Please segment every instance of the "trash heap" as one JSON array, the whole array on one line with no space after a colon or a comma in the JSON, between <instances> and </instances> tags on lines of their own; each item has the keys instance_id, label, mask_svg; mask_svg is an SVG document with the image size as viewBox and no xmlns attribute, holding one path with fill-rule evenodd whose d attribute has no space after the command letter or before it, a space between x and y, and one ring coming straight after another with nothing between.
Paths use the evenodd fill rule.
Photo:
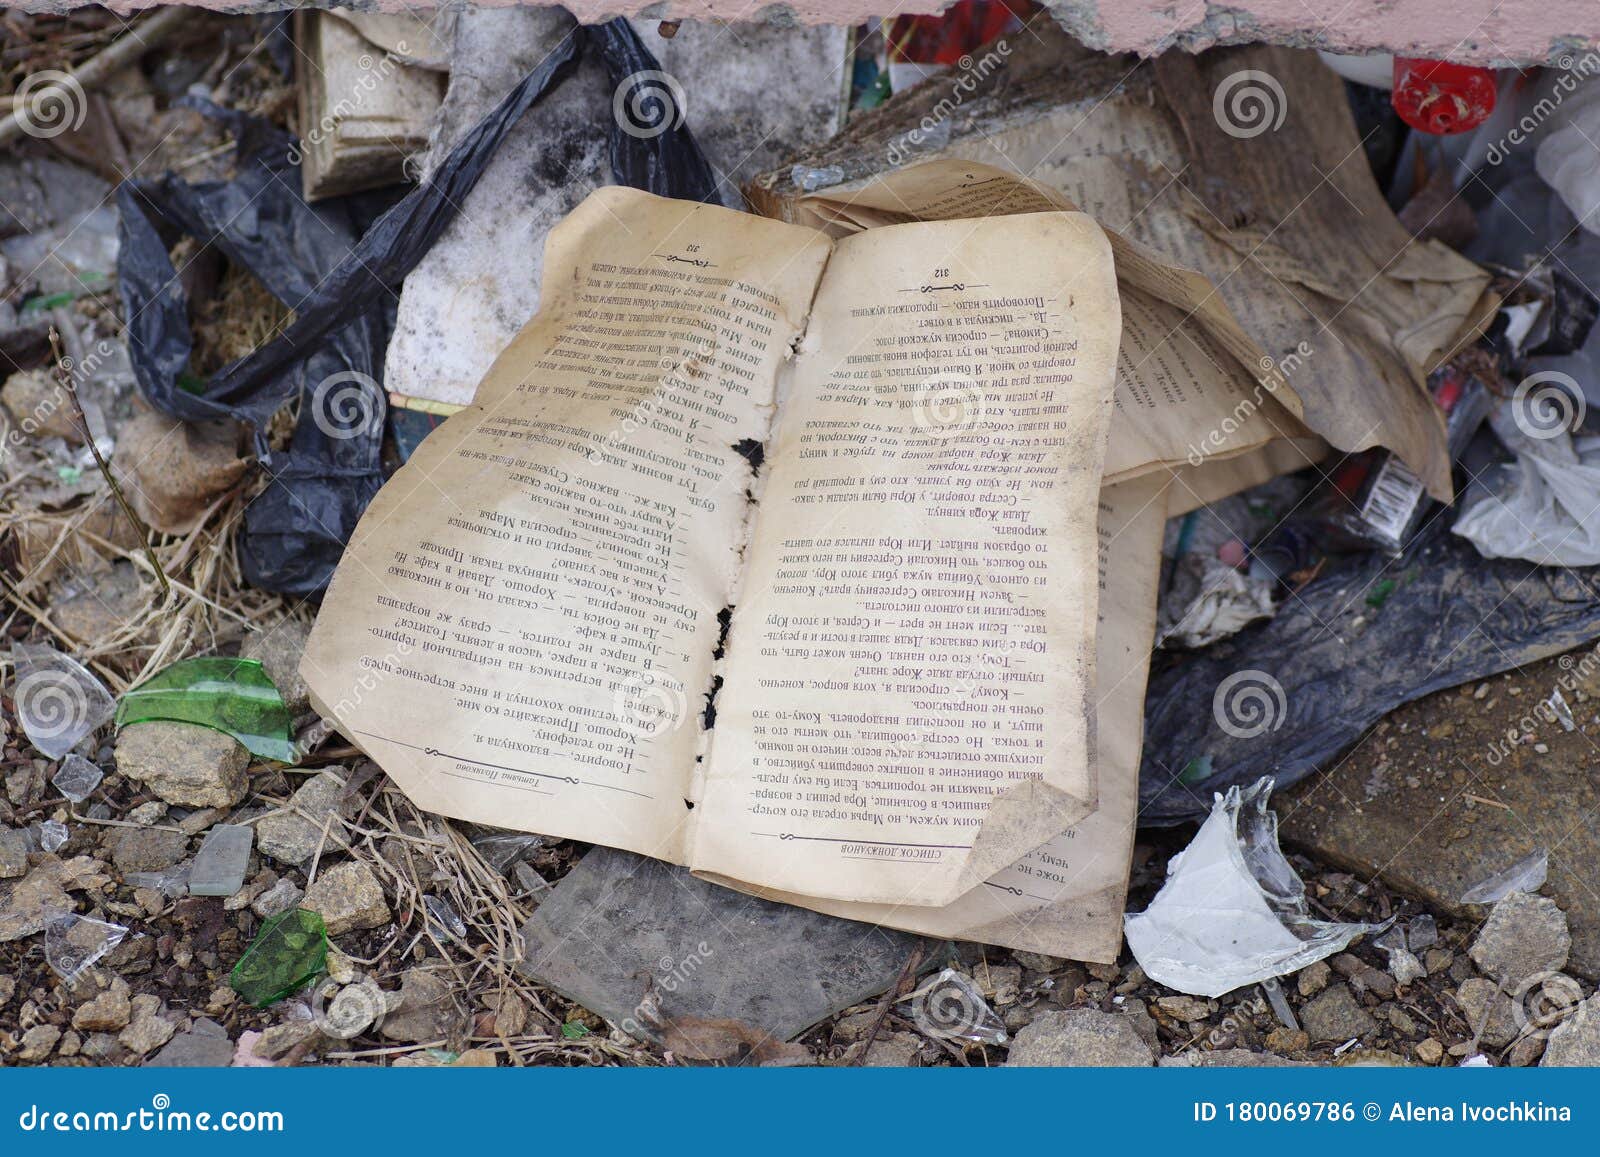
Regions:
<instances>
[{"instance_id":1,"label":"trash heap","mask_svg":"<svg viewBox=\"0 0 1600 1157\"><path fill-rule=\"evenodd\" d=\"M291 17L145 16L132 36L92 13L21 19L29 54L0 127L0 349L6 359L0 478L7 621L0 847L0 1055L25 1063L493 1065L519 1063L833 1064L1594 1063L1600 1056L1600 913L1590 888L1588 732L1600 724L1600 446L1586 410L1599 396L1600 185L1584 157L1600 108L1587 79L1554 69L1501 77L1488 119L1448 136L1409 130L1378 89L1339 79L1304 53L1255 47L1137 61L1090 53L1046 20L967 0L949 17L885 21L856 30L738 27L618 21L583 29L558 8L401 16L301 10ZM596 188L615 183L849 232L909 218L850 199L878 179L938 161L1023 174L1209 288L1190 312L1124 289L1123 451L1104 481L1149 487L1163 519L1147 687L1102 691L1101 810L1059 854L1094 821L1123 834L1120 857L1057 906L1036 905L1002 928L971 921L956 943L889 909L865 921L740 893L632 853L450 821L414 804L310 700L298 666L317 604L365 508L397 465L457 409L538 306L546 234ZM1233 400L1165 451L1153 392L1205 378ZM1126 912L1124 941L1044 951L1094 905Z\"/></svg>"}]
</instances>

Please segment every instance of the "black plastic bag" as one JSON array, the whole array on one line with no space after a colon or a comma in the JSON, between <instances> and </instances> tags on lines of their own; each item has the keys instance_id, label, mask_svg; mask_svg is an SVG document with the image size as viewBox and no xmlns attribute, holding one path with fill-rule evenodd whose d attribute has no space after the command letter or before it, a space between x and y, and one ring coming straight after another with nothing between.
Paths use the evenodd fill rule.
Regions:
<instances>
[{"instance_id":1,"label":"black plastic bag","mask_svg":"<svg viewBox=\"0 0 1600 1157\"><path fill-rule=\"evenodd\" d=\"M118 275L125 306L130 357L144 395L156 408L188 422L228 416L254 429L258 457L272 480L247 511L239 546L242 569L251 585L287 594L312 595L325 587L357 521L383 481L380 458L386 400L380 380L400 284L447 228L513 124L571 72L587 39L601 53L612 76L656 69L657 64L625 20L573 32L454 147L429 177L362 229L371 194L308 204L301 197L294 141L265 122L207 105L209 114L230 118L239 150L234 180L191 185L170 174L157 181L127 182L117 190L122 232ZM196 391L181 383L192 352L187 301L167 251L178 235L194 236L254 275L297 316L279 337L225 367ZM715 178L685 126L676 122L668 132L644 138L611 127L611 155L618 177L667 197L715 201ZM299 419L287 453L272 454L264 433L275 412L299 398Z\"/></svg>"},{"instance_id":2,"label":"black plastic bag","mask_svg":"<svg viewBox=\"0 0 1600 1157\"><path fill-rule=\"evenodd\" d=\"M1208 815L1214 793L1271 775L1281 788L1332 761L1389 712L1406 702L1569 650L1600 635L1600 568L1544 568L1522 560L1482 558L1471 544L1447 530L1454 515L1442 514L1420 533L1399 560L1378 553L1346 557L1283 604L1275 617L1152 675L1147 692L1139 824L1161 827Z\"/></svg>"}]
</instances>

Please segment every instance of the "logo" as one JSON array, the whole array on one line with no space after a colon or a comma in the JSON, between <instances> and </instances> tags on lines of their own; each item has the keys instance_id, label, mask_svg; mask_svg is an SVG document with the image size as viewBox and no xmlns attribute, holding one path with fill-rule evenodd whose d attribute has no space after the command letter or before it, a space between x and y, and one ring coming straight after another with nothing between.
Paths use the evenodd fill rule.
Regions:
<instances>
[{"instance_id":1,"label":"logo","mask_svg":"<svg viewBox=\"0 0 1600 1157\"><path fill-rule=\"evenodd\" d=\"M1250 669L1231 674L1219 684L1214 694L1212 707L1215 721L1223 731L1234 738L1249 739L1280 728L1287 713L1286 697L1283 687L1272 675L1259 670Z\"/></svg>"},{"instance_id":2,"label":"logo","mask_svg":"<svg viewBox=\"0 0 1600 1157\"><path fill-rule=\"evenodd\" d=\"M1584 420L1586 403L1580 386L1573 377L1557 371L1541 371L1524 378L1515 389L1511 401L1512 417L1518 429L1530 438L1545 440L1557 437L1581 426Z\"/></svg>"},{"instance_id":3,"label":"logo","mask_svg":"<svg viewBox=\"0 0 1600 1157\"><path fill-rule=\"evenodd\" d=\"M1287 98L1279 82L1271 74L1258 70L1240 70L1226 77L1215 90L1213 100L1213 113L1217 124L1225 133L1238 139L1250 139L1280 128L1287 115Z\"/></svg>"},{"instance_id":4,"label":"logo","mask_svg":"<svg viewBox=\"0 0 1600 1157\"><path fill-rule=\"evenodd\" d=\"M615 121L626 134L642 139L651 139L682 126L686 118L686 95L682 86L674 76L663 71L647 70L629 74L615 89L612 102Z\"/></svg>"},{"instance_id":5,"label":"logo","mask_svg":"<svg viewBox=\"0 0 1600 1157\"><path fill-rule=\"evenodd\" d=\"M613 716L619 726L641 739L655 739L675 729L685 721L689 712L688 698L683 684L651 670L631 676L619 683L614 693Z\"/></svg>"},{"instance_id":6,"label":"logo","mask_svg":"<svg viewBox=\"0 0 1600 1157\"><path fill-rule=\"evenodd\" d=\"M27 77L15 91L13 103L17 122L22 132L35 138L48 139L81 128L87 116L87 98L83 87L75 77L58 70L42 70Z\"/></svg>"},{"instance_id":7,"label":"logo","mask_svg":"<svg viewBox=\"0 0 1600 1157\"><path fill-rule=\"evenodd\" d=\"M333 374L316 385L311 399L312 417L318 429L330 438L340 441L363 437L375 437L380 431L384 413L383 397L380 385L370 376L354 370Z\"/></svg>"},{"instance_id":8,"label":"logo","mask_svg":"<svg viewBox=\"0 0 1600 1157\"><path fill-rule=\"evenodd\" d=\"M914 386L915 396L913 419L917 428L939 439L958 437L973 430L983 418L985 395L977 380L950 374L939 374Z\"/></svg>"}]
</instances>

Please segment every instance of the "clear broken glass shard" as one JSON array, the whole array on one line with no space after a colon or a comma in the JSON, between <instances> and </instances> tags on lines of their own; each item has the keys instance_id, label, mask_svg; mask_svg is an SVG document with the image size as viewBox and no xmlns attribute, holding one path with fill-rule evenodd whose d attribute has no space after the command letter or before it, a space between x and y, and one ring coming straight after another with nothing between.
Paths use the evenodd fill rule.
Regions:
<instances>
[{"instance_id":1,"label":"clear broken glass shard","mask_svg":"<svg viewBox=\"0 0 1600 1157\"><path fill-rule=\"evenodd\" d=\"M467 927L455 909L448 901L436 896L425 896L424 903L428 916L428 923L442 939L452 938L465 944L468 933Z\"/></svg>"},{"instance_id":2,"label":"clear broken glass shard","mask_svg":"<svg viewBox=\"0 0 1600 1157\"><path fill-rule=\"evenodd\" d=\"M1438 932L1435 918L1430 914L1423 913L1411 919L1407 929L1407 940L1409 949L1415 953L1432 946L1438 942Z\"/></svg>"},{"instance_id":3,"label":"clear broken glass shard","mask_svg":"<svg viewBox=\"0 0 1600 1157\"><path fill-rule=\"evenodd\" d=\"M253 842L254 828L248 825L217 824L209 830L190 867L188 886L189 894L196 896L232 896L242 888Z\"/></svg>"},{"instance_id":4,"label":"clear broken glass shard","mask_svg":"<svg viewBox=\"0 0 1600 1157\"><path fill-rule=\"evenodd\" d=\"M1300 1025L1277 977L1262 980L1261 985L1270 1006L1284 1026L1293 1031L1300 1031Z\"/></svg>"},{"instance_id":5,"label":"clear broken glass shard","mask_svg":"<svg viewBox=\"0 0 1600 1157\"><path fill-rule=\"evenodd\" d=\"M44 946L47 964L69 984L121 943L128 931L125 927L78 915L70 910L47 906L43 911L44 929Z\"/></svg>"},{"instance_id":6,"label":"clear broken glass shard","mask_svg":"<svg viewBox=\"0 0 1600 1157\"><path fill-rule=\"evenodd\" d=\"M1547 704L1565 731L1570 732L1577 730L1574 718L1561 690L1557 687L1548 699Z\"/></svg>"},{"instance_id":7,"label":"clear broken glass shard","mask_svg":"<svg viewBox=\"0 0 1600 1157\"><path fill-rule=\"evenodd\" d=\"M944 1039L1000 1044L1007 1040L1007 1034L1002 1020L986 1002L978 989L966 975L953 969L944 969L900 1001L909 1002L913 1022L923 1034Z\"/></svg>"},{"instance_id":8,"label":"clear broken glass shard","mask_svg":"<svg viewBox=\"0 0 1600 1157\"><path fill-rule=\"evenodd\" d=\"M125 873L123 880L129 886L135 888L146 888L158 891L170 899L180 897L188 891L188 883L192 865L188 861L160 871L141 871Z\"/></svg>"},{"instance_id":9,"label":"clear broken glass shard","mask_svg":"<svg viewBox=\"0 0 1600 1157\"><path fill-rule=\"evenodd\" d=\"M75 804L86 800L103 780L104 774L100 768L86 758L69 752L51 781L64 798Z\"/></svg>"},{"instance_id":10,"label":"clear broken glass shard","mask_svg":"<svg viewBox=\"0 0 1600 1157\"><path fill-rule=\"evenodd\" d=\"M116 703L101 681L81 664L43 644L13 644L11 655L15 677L15 707L20 724L35 748L50 759L60 759L112 717Z\"/></svg>"},{"instance_id":11,"label":"clear broken glass shard","mask_svg":"<svg viewBox=\"0 0 1600 1157\"><path fill-rule=\"evenodd\" d=\"M50 820L42 822L39 826L39 846L44 852L53 853L65 845L71 835L65 824L58 821Z\"/></svg>"},{"instance_id":12,"label":"clear broken glass shard","mask_svg":"<svg viewBox=\"0 0 1600 1157\"><path fill-rule=\"evenodd\" d=\"M1325 922L1311 918L1302 883L1277 846L1277 816L1266 805L1274 782L1266 776L1247 789L1232 788L1215 796L1212 812L1186 849L1170 860L1165 885L1144 911L1125 915L1126 937L1135 958L1149 978L1185 994L1218 997L1243 986L1286 974L1344 949L1358 934L1382 931L1390 922L1379 924Z\"/></svg>"},{"instance_id":13,"label":"clear broken glass shard","mask_svg":"<svg viewBox=\"0 0 1600 1157\"><path fill-rule=\"evenodd\" d=\"M514 865L523 861L530 853L543 845L544 837L538 835L506 832L481 835L471 840L473 846L490 866L503 875L509 875Z\"/></svg>"},{"instance_id":14,"label":"clear broken glass shard","mask_svg":"<svg viewBox=\"0 0 1600 1157\"><path fill-rule=\"evenodd\" d=\"M1544 883L1548 874L1549 850L1541 848L1514 863L1507 868L1486 878L1464 892L1459 901L1465 904L1492 904L1513 892L1534 892Z\"/></svg>"}]
</instances>

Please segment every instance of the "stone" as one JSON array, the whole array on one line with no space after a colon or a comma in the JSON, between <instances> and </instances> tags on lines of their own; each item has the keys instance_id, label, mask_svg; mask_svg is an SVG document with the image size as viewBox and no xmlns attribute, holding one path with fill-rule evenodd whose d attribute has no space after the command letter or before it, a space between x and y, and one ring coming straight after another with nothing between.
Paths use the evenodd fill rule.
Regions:
<instances>
[{"instance_id":1,"label":"stone","mask_svg":"<svg viewBox=\"0 0 1600 1157\"><path fill-rule=\"evenodd\" d=\"M121 1044L136 1055L143 1056L167 1043L173 1036L176 1027L162 1015L164 1009L160 998L153 995L142 995L132 998L132 1020L117 1038Z\"/></svg>"},{"instance_id":2,"label":"stone","mask_svg":"<svg viewBox=\"0 0 1600 1157\"><path fill-rule=\"evenodd\" d=\"M111 841L111 856L118 869L124 873L141 872L159 872L177 863L187 851L187 838L180 832L163 828L119 828Z\"/></svg>"},{"instance_id":3,"label":"stone","mask_svg":"<svg viewBox=\"0 0 1600 1157\"><path fill-rule=\"evenodd\" d=\"M1486 975L1513 989L1527 978L1539 973L1560 971L1566 966L1572 944L1566 915L1554 901L1542 896L1513 892L1496 903L1469 951L1471 958Z\"/></svg>"},{"instance_id":4,"label":"stone","mask_svg":"<svg viewBox=\"0 0 1600 1157\"><path fill-rule=\"evenodd\" d=\"M0 391L0 399L22 432L38 440L59 437L75 445L82 445L84 441L71 399L51 368L25 369L8 377Z\"/></svg>"},{"instance_id":5,"label":"stone","mask_svg":"<svg viewBox=\"0 0 1600 1157\"><path fill-rule=\"evenodd\" d=\"M257 1057L272 1061L279 1060L301 1044L319 1037L320 1031L313 1021L295 1020L270 1027L263 1031L253 1050Z\"/></svg>"},{"instance_id":6,"label":"stone","mask_svg":"<svg viewBox=\"0 0 1600 1157\"><path fill-rule=\"evenodd\" d=\"M292 881L283 877L251 902L251 910L259 917L266 919L299 906L304 894L302 889Z\"/></svg>"},{"instance_id":7,"label":"stone","mask_svg":"<svg viewBox=\"0 0 1600 1157\"><path fill-rule=\"evenodd\" d=\"M312 626L298 619L286 619L265 630L248 635L240 649L241 658L259 660L292 715L301 715L309 709L309 688L297 670Z\"/></svg>"},{"instance_id":8,"label":"stone","mask_svg":"<svg viewBox=\"0 0 1600 1157\"><path fill-rule=\"evenodd\" d=\"M1482 978L1473 978L1462 983L1457 989L1456 998L1469 1027L1477 1036L1481 1044L1498 1047L1508 1044L1517 1036L1520 1027L1516 1021L1513 1001L1501 991L1494 981Z\"/></svg>"},{"instance_id":9,"label":"stone","mask_svg":"<svg viewBox=\"0 0 1600 1157\"><path fill-rule=\"evenodd\" d=\"M454 984L444 976L419 968L412 968L402 975L398 1006L384 1017L379 1027L380 1034L387 1039L404 1042L424 1043L439 1040L449 1042L465 1036L469 1023L467 1012L456 998Z\"/></svg>"},{"instance_id":10,"label":"stone","mask_svg":"<svg viewBox=\"0 0 1600 1157\"><path fill-rule=\"evenodd\" d=\"M659 1017L730 1018L759 1028L777 1040L788 1040L835 1013L874 998L896 980L919 940L914 936L755 898L697 879L684 869L615 849L594 848L549 892L523 928L524 953L517 969L642 1040L659 1033L641 999L650 991Z\"/></svg>"},{"instance_id":11,"label":"stone","mask_svg":"<svg viewBox=\"0 0 1600 1157\"><path fill-rule=\"evenodd\" d=\"M1300 1020L1305 1031L1313 1042L1342 1043L1353 1038L1358 1038L1373 1030L1376 1022L1344 983L1329 987L1300 1008Z\"/></svg>"},{"instance_id":12,"label":"stone","mask_svg":"<svg viewBox=\"0 0 1600 1157\"><path fill-rule=\"evenodd\" d=\"M1436 1040L1429 1038L1416 1043L1414 1051L1419 1060L1426 1065L1438 1065L1443 1058L1445 1049L1442 1044Z\"/></svg>"},{"instance_id":13,"label":"stone","mask_svg":"<svg viewBox=\"0 0 1600 1157\"><path fill-rule=\"evenodd\" d=\"M52 855L44 855L23 879L0 882L0 943L34 935L45 928L44 912L48 909L72 910L75 906L68 891L103 887L109 880L98 872L103 864L83 856L64 861Z\"/></svg>"},{"instance_id":14,"label":"stone","mask_svg":"<svg viewBox=\"0 0 1600 1157\"><path fill-rule=\"evenodd\" d=\"M364 1033L388 1012L385 993L373 982L368 980L342 987L326 1005L319 1028L327 1036L336 1040L350 1040Z\"/></svg>"},{"instance_id":15,"label":"stone","mask_svg":"<svg viewBox=\"0 0 1600 1157\"><path fill-rule=\"evenodd\" d=\"M1310 998L1326 988L1331 976L1331 968L1326 960L1318 960L1301 970L1297 976L1297 989L1302 998Z\"/></svg>"},{"instance_id":16,"label":"stone","mask_svg":"<svg viewBox=\"0 0 1600 1157\"><path fill-rule=\"evenodd\" d=\"M117 1032L128 1026L132 1013L128 984L120 977L115 977L108 989L78 1008L73 1015L72 1022L74 1028L86 1032Z\"/></svg>"},{"instance_id":17,"label":"stone","mask_svg":"<svg viewBox=\"0 0 1600 1157\"><path fill-rule=\"evenodd\" d=\"M69 1030L63 1034L57 1050L58 1055L62 1057L75 1057L80 1053L83 1042L81 1037L77 1032Z\"/></svg>"},{"instance_id":18,"label":"stone","mask_svg":"<svg viewBox=\"0 0 1600 1157\"><path fill-rule=\"evenodd\" d=\"M1499 766L1486 765L1485 746L1501 740L1528 711L1523 699L1501 695L1499 707L1474 719L1474 731L1439 744L1422 729L1456 697L1450 690L1399 709L1392 717L1385 752L1392 766L1465 771L1469 779L1459 787L1432 774L1390 776L1381 793L1366 797L1370 762L1353 758L1274 796L1283 842L1327 864L1378 877L1397 890L1416 897L1440 915L1481 921L1487 913L1481 906L1462 905L1460 897L1473 886L1540 848L1558 848L1542 890L1565 910L1572 941L1567 970L1590 980L1600 979L1600 894L1589 875L1600 859L1600 826L1586 821L1600 810L1600 778L1592 774L1592 751L1583 733L1538 727L1553 754L1538 758L1527 745L1513 745ZM1525 667L1520 676L1529 686L1556 688L1570 672L1553 659ZM1493 799L1502 806L1475 806L1472 795ZM1436 976L1429 949L1422 959Z\"/></svg>"},{"instance_id":19,"label":"stone","mask_svg":"<svg viewBox=\"0 0 1600 1157\"><path fill-rule=\"evenodd\" d=\"M118 769L122 774L140 782L167 803L195 807L227 807L239 803L247 793L249 752L230 735L194 723L154 721L128 725L118 734L115 751Z\"/></svg>"},{"instance_id":20,"label":"stone","mask_svg":"<svg viewBox=\"0 0 1600 1157\"><path fill-rule=\"evenodd\" d=\"M29 839L26 830L0 829L0 878L16 878L26 874L29 864Z\"/></svg>"},{"instance_id":21,"label":"stone","mask_svg":"<svg viewBox=\"0 0 1600 1157\"><path fill-rule=\"evenodd\" d=\"M1540 1063L1541 1067L1600 1067L1600 994L1596 994L1580 1004L1576 1010L1550 1032Z\"/></svg>"},{"instance_id":22,"label":"stone","mask_svg":"<svg viewBox=\"0 0 1600 1157\"><path fill-rule=\"evenodd\" d=\"M1161 1058L1158 1063L1161 1067L1313 1067L1312 1062L1297 1061L1269 1052L1257 1052L1241 1048L1214 1050L1192 1049L1177 1056Z\"/></svg>"},{"instance_id":23,"label":"stone","mask_svg":"<svg viewBox=\"0 0 1600 1157\"><path fill-rule=\"evenodd\" d=\"M280 862L294 866L304 865L322 848L326 851L337 851L346 847L342 825L328 822L326 843L323 834L326 817L341 812L343 805L342 794L346 781L342 768L329 768L308 779L295 791L286 810L265 816L255 825L257 845L262 853Z\"/></svg>"},{"instance_id":24,"label":"stone","mask_svg":"<svg viewBox=\"0 0 1600 1157\"><path fill-rule=\"evenodd\" d=\"M1454 954L1451 950L1443 948L1429 948L1423 956L1423 964L1429 976L1437 975L1449 969L1454 960Z\"/></svg>"},{"instance_id":25,"label":"stone","mask_svg":"<svg viewBox=\"0 0 1600 1157\"><path fill-rule=\"evenodd\" d=\"M197 1030L176 1035L158 1054L145 1062L145 1067L229 1067L233 1059L234 1045L227 1035Z\"/></svg>"},{"instance_id":26,"label":"stone","mask_svg":"<svg viewBox=\"0 0 1600 1157\"><path fill-rule=\"evenodd\" d=\"M240 481L250 464L237 453L238 427L230 421L184 422L153 411L144 411L120 424L111 466L136 512L153 528L164 533L183 535L193 530L213 501Z\"/></svg>"},{"instance_id":27,"label":"stone","mask_svg":"<svg viewBox=\"0 0 1600 1157\"><path fill-rule=\"evenodd\" d=\"M14 977L6 976L0 976L0 1007L7 1005L15 994L17 983Z\"/></svg>"},{"instance_id":28,"label":"stone","mask_svg":"<svg viewBox=\"0 0 1600 1157\"><path fill-rule=\"evenodd\" d=\"M52 1025L36 1025L23 1033L20 1041L21 1047L17 1055L20 1060L27 1062L38 1062L47 1059L53 1051L62 1034L60 1029Z\"/></svg>"},{"instance_id":29,"label":"stone","mask_svg":"<svg viewBox=\"0 0 1600 1157\"><path fill-rule=\"evenodd\" d=\"M1310 1047L1310 1036L1304 1031L1280 1026L1269 1033L1265 1042L1267 1049L1274 1053L1288 1053L1304 1051Z\"/></svg>"},{"instance_id":30,"label":"stone","mask_svg":"<svg viewBox=\"0 0 1600 1157\"><path fill-rule=\"evenodd\" d=\"M1019 951L1014 951L1012 956L1026 968L1036 972L1047 973L1054 972L1064 967L1067 963L1064 959L1033 952Z\"/></svg>"},{"instance_id":31,"label":"stone","mask_svg":"<svg viewBox=\"0 0 1600 1157\"><path fill-rule=\"evenodd\" d=\"M332 936L351 931L375 928L389 922L391 915L378 880L364 863L349 861L327 869L308 888L301 906L317 913L322 917L328 934Z\"/></svg>"},{"instance_id":32,"label":"stone","mask_svg":"<svg viewBox=\"0 0 1600 1157\"><path fill-rule=\"evenodd\" d=\"M1185 1022L1203 1021L1211 1014L1208 1000L1186 995L1159 997L1156 1002L1157 1007L1170 1016Z\"/></svg>"},{"instance_id":33,"label":"stone","mask_svg":"<svg viewBox=\"0 0 1600 1157\"><path fill-rule=\"evenodd\" d=\"M913 1032L897 1032L890 1035L882 1034L867 1047L862 1064L867 1067L912 1067L917 1065L923 1041Z\"/></svg>"},{"instance_id":34,"label":"stone","mask_svg":"<svg viewBox=\"0 0 1600 1157\"><path fill-rule=\"evenodd\" d=\"M126 818L128 822L144 826L152 826L160 823L166 816L168 808L165 802L158 800L151 800L134 808L128 812Z\"/></svg>"},{"instance_id":35,"label":"stone","mask_svg":"<svg viewBox=\"0 0 1600 1157\"><path fill-rule=\"evenodd\" d=\"M1127 1018L1119 1013L1107 1013L1090 1009L1045 1012L1017 1034L1006 1063L1008 1067L1106 1067L1146 1067L1152 1065L1155 1055Z\"/></svg>"},{"instance_id":36,"label":"stone","mask_svg":"<svg viewBox=\"0 0 1600 1157\"><path fill-rule=\"evenodd\" d=\"M51 606L52 619L65 635L76 643L87 646L125 629L128 623L140 617L151 603L151 593L132 564L124 560L119 560L111 565L85 575L73 584L72 591L55 600Z\"/></svg>"}]
</instances>

